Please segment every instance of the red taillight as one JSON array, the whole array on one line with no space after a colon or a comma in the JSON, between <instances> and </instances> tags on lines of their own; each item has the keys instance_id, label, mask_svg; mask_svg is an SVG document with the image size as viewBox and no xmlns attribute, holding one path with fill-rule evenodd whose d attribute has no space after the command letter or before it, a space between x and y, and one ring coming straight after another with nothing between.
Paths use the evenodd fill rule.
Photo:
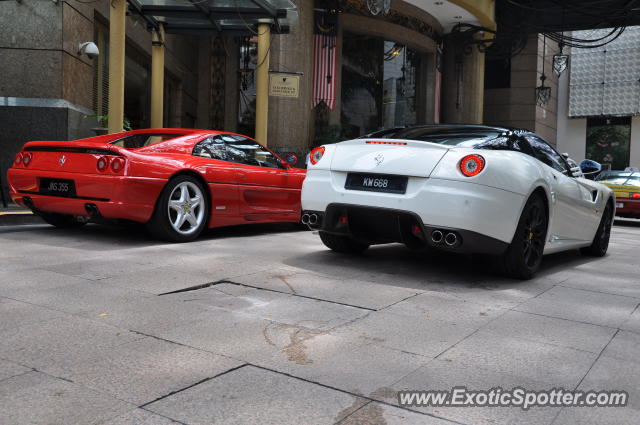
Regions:
<instances>
[{"instance_id":1,"label":"red taillight","mask_svg":"<svg viewBox=\"0 0 640 425\"><path fill-rule=\"evenodd\" d=\"M325 148L321 146L313 149L310 154L310 163L314 165L318 163L323 156L325 151Z\"/></svg>"},{"instance_id":2,"label":"red taillight","mask_svg":"<svg viewBox=\"0 0 640 425\"><path fill-rule=\"evenodd\" d=\"M636 199L640 199L640 193L634 193L630 194L630 197Z\"/></svg>"},{"instance_id":3,"label":"red taillight","mask_svg":"<svg viewBox=\"0 0 640 425\"><path fill-rule=\"evenodd\" d=\"M102 172L106 170L108 166L109 162L107 158L105 157L99 157L97 161L97 169Z\"/></svg>"},{"instance_id":4,"label":"red taillight","mask_svg":"<svg viewBox=\"0 0 640 425\"><path fill-rule=\"evenodd\" d=\"M23 157L21 153L18 153L15 157L14 161L15 165L20 165L22 163Z\"/></svg>"},{"instance_id":5,"label":"red taillight","mask_svg":"<svg viewBox=\"0 0 640 425\"><path fill-rule=\"evenodd\" d=\"M483 157L479 155L474 154L463 157L459 164L459 168L463 175L468 177L472 177L477 175L483 170L485 165L485 161Z\"/></svg>"},{"instance_id":6,"label":"red taillight","mask_svg":"<svg viewBox=\"0 0 640 425\"><path fill-rule=\"evenodd\" d=\"M32 155L29 151L28 153L25 153L22 158L22 163L26 166L30 165L29 164L32 160Z\"/></svg>"},{"instance_id":7,"label":"red taillight","mask_svg":"<svg viewBox=\"0 0 640 425\"><path fill-rule=\"evenodd\" d=\"M123 158L117 157L118 158L114 158L111 162L111 167L112 171L117 172L121 171L124 167L125 162Z\"/></svg>"}]
</instances>

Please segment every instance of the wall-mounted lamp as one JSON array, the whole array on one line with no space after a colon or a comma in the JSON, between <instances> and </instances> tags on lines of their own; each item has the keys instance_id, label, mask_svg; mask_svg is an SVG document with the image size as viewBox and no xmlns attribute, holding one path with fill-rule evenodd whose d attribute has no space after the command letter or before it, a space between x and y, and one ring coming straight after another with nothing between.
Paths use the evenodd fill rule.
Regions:
<instances>
[{"instance_id":1,"label":"wall-mounted lamp","mask_svg":"<svg viewBox=\"0 0 640 425\"><path fill-rule=\"evenodd\" d=\"M99 56L99 50L97 46L94 42L82 42L84 43L79 43L78 54L80 57L82 54L86 54L89 59L93 59Z\"/></svg>"}]
</instances>

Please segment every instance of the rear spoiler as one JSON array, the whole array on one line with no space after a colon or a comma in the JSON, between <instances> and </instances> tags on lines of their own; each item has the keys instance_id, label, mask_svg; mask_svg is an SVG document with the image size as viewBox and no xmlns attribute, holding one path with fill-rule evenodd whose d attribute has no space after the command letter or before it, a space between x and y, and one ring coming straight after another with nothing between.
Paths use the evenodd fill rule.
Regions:
<instances>
[{"instance_id":1,"label":"rear spoiler","mask_svg":"<svg viewBox=\"0 0 640 425\"><path fill-rule=\"evenodd\" d=\"M125 150L117 146L100 143L64 142L30 142L24 145L23 150L29 152L53 152L76 153L80 153L100 155L108 155L125 156Z\"/></svg>"}]
</instances>

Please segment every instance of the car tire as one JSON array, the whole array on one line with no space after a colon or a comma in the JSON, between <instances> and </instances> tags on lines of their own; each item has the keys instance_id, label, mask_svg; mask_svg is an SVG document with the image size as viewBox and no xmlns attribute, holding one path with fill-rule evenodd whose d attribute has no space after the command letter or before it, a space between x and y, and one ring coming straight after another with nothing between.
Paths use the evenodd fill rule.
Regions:
<instances>
[{"instance_id":1,"label":"car tire","mask_svg":"<svg viewBox=\"0 0 640 425\"><path fill-rule=\"evenodd\" d=\"M76 216L72 215L55 213L51 213L39 212L38 215L47 223L59 228L63 228L67 229L83 227L87 222L79 220Z\"/></svg>"},{"instance_id":2,"label":"car tire","mask_svg":"<svg viewBox=\"0 0 640 425\"><path fill-rule=\"evenodd\" d=\"M325 246L336 252L343 253L362 253L371 245L355 241L351 236L337 235L321 231L319 233L320 238Z\"/></svg>"},{"instance_id":3,"label":"car tire","mask_svg":"<svg viewBox=\"0 0 640 425\"><path fill-rule=\"evenodd\" d=\"M209 217L209 200L206 191L198 179L188 175L179 175L169 181L159 196L152 218L147 224L147 228L155 238L171 242L188 242L196 239L204 229Z\"/></svg>"},{"instance_id":4,"label":"car tire","mask_svg":"<svg viewBox=\"0 0 640 425\"><path fill-rule=\"evenodd\" d=\"M605 255L608 248L613 220L612 208L610 203L608 203L603 214L598 228L591 245L580 249L581 254L587 256L601 257Z\"/></svg>"},{"instance_id":5,"label":"car tire","mask_svg":"<svg viewBox=\"0 0 640 425\"><path fill-rule=\"evenodd\" d=\"M542 196L538 194L533 194L526 203L521 215L512 241L503 254L497 258L497 263L499 271L504 275L508 277L525 280L531 279L538 269L541 263L545 245L548 221L548 216Z\"/></svg>"}]
</instances>

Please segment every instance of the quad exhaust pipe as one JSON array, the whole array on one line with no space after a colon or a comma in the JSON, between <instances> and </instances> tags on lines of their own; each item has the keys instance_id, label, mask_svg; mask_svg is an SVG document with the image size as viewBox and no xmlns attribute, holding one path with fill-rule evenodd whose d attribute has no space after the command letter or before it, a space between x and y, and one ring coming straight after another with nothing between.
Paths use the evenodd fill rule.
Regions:
<instances>
[{"instance_id":1,"label":"quad exhaust pipe","mask_svg":"<svg viewBox=\"0 0 640 425\"><path fill-rule=\"evenodd\" d=\"M444 243L447 247L454 247L458 246L461 242L459 237L457 233L455 232L437 229L436 229L431 232L431 241L435 244L440 244Z\"/></svg>"},{"instance_id":2,"label":"quad exhaust pipe","mask_svg":"<svg viewBox=\"0 0 640 425\"><path fill-rule=\"evenodd\" d=\"M452 232L448 233L447 233L444 239L447 246L454 246L457 242L458 238L456 234Z\"/></svg>"},{"instance_id":3,"label":"quad exhaust pipe","mask_svg":"<svg viewBox=\"0 0 640 425\"><path fill-rule=\"evenodd\" d=\"M306 225L310 225L312 226L317 224L319 220L319 218L317 214L313 213L312 214L304 213L301 218L301 222Z\"/></svg>"}]
</instances>

